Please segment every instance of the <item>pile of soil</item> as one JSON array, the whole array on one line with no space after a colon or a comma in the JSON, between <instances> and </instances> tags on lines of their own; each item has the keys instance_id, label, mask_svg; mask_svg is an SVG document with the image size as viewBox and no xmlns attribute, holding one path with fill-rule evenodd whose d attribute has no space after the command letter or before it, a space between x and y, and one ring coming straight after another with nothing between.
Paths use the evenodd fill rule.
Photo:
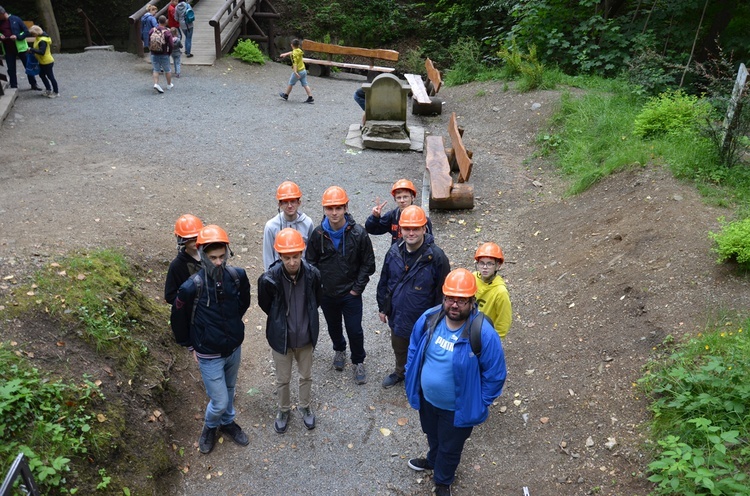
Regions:
<instances>
[{"instance_id":1,"label":"pile of soil","mask_svg":"<svg viewBox=\"0 0 750 496\"><path fill-rule=\"evenodd\" d=\"M472 267L474 250L484 240L501 244L507 261L501 270L512 297L514 323L504 343L508 367L508 381L487 422L474 430L458 471L454 494L522 494L525 486L533 496L568 494L646 495L649 491L643 431L648 414L646 401L634 385L652 351L669 335L678 338L701 331L714 311L744 311L750 302L748 283L725 266L716 265L707 234L727 212L705 205L692 186L675 181L662 167L638 167L605 179L577 197L565 197L566 183L546 160L536 157L535 137L552 113L561 91L517 93L494 83L477 83L440 90L446 102L441 116L409 118L409 123L446 137L450 111L457 114L467 148L473 151L476 206L472 211L430 212L438 243L455 266ZM261 273L262 226L276 211L274 192L281 180L292 179L303 188L303 211L321 220L320 195L331 184L343 185L352 200L350 210L361 224L378 197L387 198L393 181L404 176L421 185L424 155L345 148L346 129L362 117L351 96L364 78L345 74L311 80L316 104L306 106L301 88L296 87L287 103L276 96L286 83L289 67L273 63L258 68L226 59L209 68L185 67L174 89L158 96L152 89L149 66L128 53L61 54L55 65L63 96L53 101L23 90L0 132L4 160L0 172L0 306L31 273L69 250L121 246L142 270L140 285L153 299L161 299L165 271L173 255L172 224L180 214L190 212L227 228L235 255L232 263L246 268L253 283ZM175 467L149 484L148 473L134 471L129 479L152 494L350 494L423 495L433 490L429 474L408 470L406 460L427 450L416 412L410 409L401 388L382 390L380 383L393 364L387 327L379 322L373 293L388 239L374 238L378 270L364 294L368 384L354 386L350 365L341 373L330 367L333 354L324 324L315 357L313 396L319 426L308 432L294 415L288 432L280 437L272 428L276 402L272 362L264 334L265 317L255 304L248 312L237 398L238 422L249 434L251 445L245 449L225 440L207 457L196 451L205 399L197 367L175 346L177 361L170 369L170 394L132 401L127 425L156 437ZM76 334L32 315L29 322L0 322L3 340L11 337L32 354L62 337L72 343ZM111 394L129 404L128 389L114 387L125 378L109 376L107 358L86 354L86 369L109 385ZM64 373L67 365L38 352L31 362ZM165 323L154 340L168 343L171 333ZM164 414L153 422L155 407Z\"/></svg>"}]
</instances>

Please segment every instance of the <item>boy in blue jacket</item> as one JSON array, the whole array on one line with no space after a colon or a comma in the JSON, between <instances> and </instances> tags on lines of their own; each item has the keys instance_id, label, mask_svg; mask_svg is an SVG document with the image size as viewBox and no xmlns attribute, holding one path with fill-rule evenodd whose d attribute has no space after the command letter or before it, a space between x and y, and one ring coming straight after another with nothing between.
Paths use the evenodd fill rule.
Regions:
<instances>
[{"instance_id":1,"label":"boy in blue jacket","mask_svg":"<svg viewBox=\"0 0 750 496\"><path fill-rule=\"evenodd\" d=\"M444 303L425 312L416 323L412 331L406 366L406 393L410 405L419 412L422 429L427 437L429 450L425 458L412 458L407 465L415 471L434 470L435 494L439 496L449 496L466 439L471 435L473 427L482 423L488 418L490 404L501 394L507 372L502 344L490 320L485 318L476 308L475 295L477 287L473 273L461 267L449 273L443 285ZM479 319L478 337L472 336L474 319Z\"/></svg>"},{"instance_id":2,"label":"boy in blue jacket","mask_svg":"<svg viewBox=\"0 0 750 496\"><path fill-rule=\"evenodd\" d=\"M244 269L226 265L230 255L228 235L217 225L208 225L199 231L196 244L201 258L202 269L181 285L173 305L171 315L171 325L176 342L192 351L195 359L198 363L203 381L210 400L206 409L203 428L199 442L200 453L207 454L214 448L219 432L225 433L238 444L245 446L250 443L247 437L235 420L234 396L241 355L241 346L244 339L244 325L242 318L250 305L250 284Z\"/></svg>"}]
</instances>

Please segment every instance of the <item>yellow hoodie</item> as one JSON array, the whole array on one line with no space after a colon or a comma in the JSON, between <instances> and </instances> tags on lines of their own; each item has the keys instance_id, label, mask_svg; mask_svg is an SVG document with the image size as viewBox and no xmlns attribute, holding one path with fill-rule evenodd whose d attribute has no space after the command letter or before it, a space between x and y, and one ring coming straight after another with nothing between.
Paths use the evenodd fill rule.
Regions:
<instances>
[{"instance_id":1,"label":"yellow hoodie","mask_svg":"<svg viewBox=\"0 0 750 496\"><path fill-rule=\"evenodd\" d=\"M474 273L477 284L477 291L475 296L480 310L492 320L496 331L502 339L506 336L510 328L512 320L512 309L508 291L504 279L497 274L489 284L483 281L478 271Z\"/></svg>"}]
</instances>

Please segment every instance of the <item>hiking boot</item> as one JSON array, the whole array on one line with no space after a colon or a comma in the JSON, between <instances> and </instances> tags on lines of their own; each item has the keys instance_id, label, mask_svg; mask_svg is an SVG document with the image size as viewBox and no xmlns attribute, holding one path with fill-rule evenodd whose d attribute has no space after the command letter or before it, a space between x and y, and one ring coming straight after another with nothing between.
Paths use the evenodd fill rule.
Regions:
<instances>
[{"instance_id":1,"label":"hiking boot","mask_svg":"<svg viewBox=\"0 0 750 496\"><path fill-rule=\"evenodd\" d=\"M210 428L204 424L202 432L199 441L199 449L202 454L207 454L211 452L214 447L216 443L218 427L216 428Z\"/></svg>"},{"instance_id":2,"label":"hiking boot","mask_svg":"<svg viewBox=\"0 0 750 496\"><path fill-rule=\"evenodd\" d=\"M313 104L314 102L314 98L311 96L309 96L305 101L304 103Z\"/></svg>"},{"instance_id":3,"label":"hiking boot","mask_svg":"<svg viewBox=\"0 0 750 496\"><path fill-rule=\"evenodd\" d=\"M45 97L49 95L51 92L50 90L46 90L41 93L41 96L45 96Z\"/></svg>"},{"instance_id":4,"label":"hiking boot","mask_svg":"<svg viewBox=\"0 0 750 496\"><path fill-rule=\"evenodd\" d=\"M432 466L430 466L426 458L411 458L407 463L410 468L416 471L434 470Z\"/></svg>"},{"instance_id":5,"label":"hiking boot","mask_svg":"<svg viewBox=\"0 0 750 496\"><path fill-rule=\"evenodd\" d=\"M154 89L159 93L164 93L164 91L162 87L157 83L158 84L154 84Z\"/></svg>"},{"instance_id":6,"label":"hiking boot","mask_svg":"<svg viewBox=\"0 0 750 496\"><path fill-rule=\"evenodd\" d=\"M47 96L49 98L58 98L60 96L59 93L51 92L44 96Z\"/></svg>"},{"instance_id":7,"label":"hiking boot","mask_svg":"<svg viewBox=\"0 0 750 496\"><path fill-rule=\"evenodd\" d=\"M38 91L42 91L42 88L38 86L33 86L32 85L31 90Z\"/></svg>"},{"instance_id":8,"label":"hiking boot","mask_svg":"<svg viewBox=\"0 0 750 496\"><path fill-rule=\"evenodd\" d=\"M274 423L274 428L277 433L282 434L286 432L288 425L289 415L289 411L282 411L280 410L277 414L276 419Z\"/></svg>"},{"instance_id":9,"label":"hiking boot","mask_svg":"<svg viewBox=\"0 0 750 496\"><path fill-rule=\"evenodd\" d=\"M438 496L451 496L451 486L449 485L436 484L435 487L435 495Z\"/></svg>"},{"instance_id":10,"label":"hiking boot","mask_svg":"<svg viewBox=\"0 0 750 496\"><path fill-rule=\"evenodd\" d=\"M390 388L403 381L404 379L405 378L401 377L394 373L392 373L385 378L382 383L382 387L386 389Z\"/></svg>"},{"instance_id":11,"label":"hiking boot","mask_svg":"<svg viewBox=\"0 0 750 496\"><path fill-rule=\"evenodd\" d=\"M219 430L223 433L227 434L233 441L242 446L246 446L249 444L249 440L246 434L242 430L242 428L234 421L229 424L223 425L220 426Z\"/></svg>"},{"instance_id":12,"label":"hiking boot","mask_svg":"<svg viewBox=\"0 0 750 496\"><path fill-rule=\"evenodd\" d=\"M279 95L282 99L287 100L288 100L288 94L284 93L285 92L280 92Z\"/></svg>"},{"instance_id":13,"label":"hiking boot","mask_svg":"<svg viewBox=\"0 0 750 496\"><path fill-rule=\"evenodd\" d=\"M175 84L172 83L168 84L166 88L169 90L173 88L175 86L173 85Z\"/></svg>"},{"instance_id":14,"label":"hiking boot","mask_svg":"<svg viewBox=\"0 0 750 496\"><path fill-rule=\"evenodd\" d=\"M336 351L333 361L333 367L338 371L343 371L345 364L346 359L344 351Z\"/></svg>"},{"instance_id":15,"label":"hiking boot","mask_svg":"<svg viewBox=\"0 0 750 496\"><path fill-rule=\"evenodd\" d=\"M315 416L310 407L303 407L298 409L302 415L303 422L305 426L309 430L315 429Z\"/></svg>"},{"instance_id":16,"label":"hiking boot","mask_svg":"<svg viewBox=\"0 0 750 496\"><path fill-rule=\"evenodd\" d=\"M361 385L367 382L366 378L366 374L365 367L363 363L355 364L354 371L354 379L356 384Z\"/></svg>"}]
</instances>

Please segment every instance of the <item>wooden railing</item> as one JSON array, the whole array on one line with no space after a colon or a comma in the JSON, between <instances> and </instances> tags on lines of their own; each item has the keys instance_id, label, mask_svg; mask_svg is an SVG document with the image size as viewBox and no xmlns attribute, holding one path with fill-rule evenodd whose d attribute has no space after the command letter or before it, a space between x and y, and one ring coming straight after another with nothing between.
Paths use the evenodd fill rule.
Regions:
<instances>
[{"instance_id":1,"label":"wooden railing","mask_svg":"<svg viewBox=\"0 0 750 496\"><path fill-rule=\"evenodd\" d=\"M280 17L269 0L227 0L214 16L210 19L209 23L214 29L214 38L216 57L221 58L226 47L240 36L258 42L267 43L270 58L274 57L274 46L273 41L274 37L273 22L270 23L267 35L256 21L260 19L276 19ZM252 32L248 35L248 24Z\"/></svg>"}]
</instances>

